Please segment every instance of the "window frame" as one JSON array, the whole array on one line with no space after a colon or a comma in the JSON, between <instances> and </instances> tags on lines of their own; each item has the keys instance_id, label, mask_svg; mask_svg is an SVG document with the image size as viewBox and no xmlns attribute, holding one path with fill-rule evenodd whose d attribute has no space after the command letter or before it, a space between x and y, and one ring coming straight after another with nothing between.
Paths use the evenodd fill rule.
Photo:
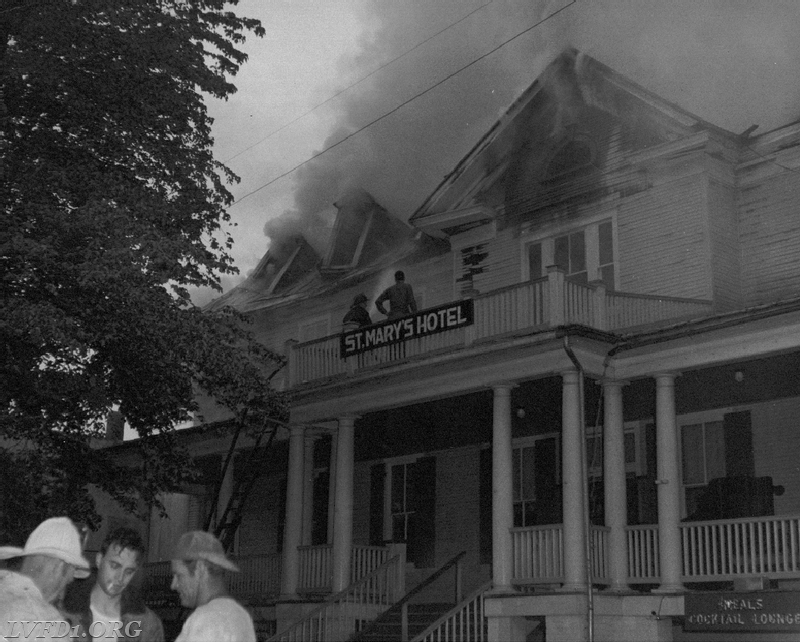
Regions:
<instances>
[{"instance_id":1,"label":"window frame","mask_svg":"<svg viewBox=\"0 0 800 642\"><path fill-rule=\"evenodd\" d=\"M733 408L722 408L681 415L676 417L676 423L678 446L678 455L681 495L681 504L682 518L690 514L687 498L687 490L705 488L713 477L709 479L708 464L708 452L706 446L706 431L705 426L708 424L717 423L721 424L722 436L722 458L721 462L722 476L727 475L725 457L724 430L724 419L726 414L737 410ZM685 484L684 450L684 428L698 424L703 425L703 467L704 483Z\"/></svg>"},{"instance_id":2,"label":"window frame","mask_svg":"<svg viewBox=\"0 0 800 642\"><path fill-rule=\"evenodd\" d=\"M516 438L512 440L512 513L516 516L516 507L519 503L523 505L522 511L525 511L524 505L528 502L536 502L535 491L533 499L521 497L517 501L514 497L519 480L514 478L514 463L517 458L517 451L535 446L535 442L555 438L556 453L555 462L556 473L555 486L562 484L562 436L560 432L549 432L540 434ZM524 473L521 462L519 472L520 478L524 477Z\"/></svg>"},{"instance_id":3,"label":"window frame","mask_svg":"<svg viewBox=\"0 0 800 642\"><path fill-rule=\"evenodd\" d=\"M588 283L602 279L602 267L613 265L613 290L619 289L619 257L616 212L607 212L588 218L579 225L572 224L568 225L562 224L539 228L536 233L522 234L520 238L521 248L521 278L523 282L532 280L530 265L530 247L539 244L541 248L542 278L546 278L546 267L555 264L555 251L556 239L566 237L579 232L583 232L587 279ZM605 223L611 223L611 235L613 263L600 264L600 226Z\"/></svg>"}]
</instances>

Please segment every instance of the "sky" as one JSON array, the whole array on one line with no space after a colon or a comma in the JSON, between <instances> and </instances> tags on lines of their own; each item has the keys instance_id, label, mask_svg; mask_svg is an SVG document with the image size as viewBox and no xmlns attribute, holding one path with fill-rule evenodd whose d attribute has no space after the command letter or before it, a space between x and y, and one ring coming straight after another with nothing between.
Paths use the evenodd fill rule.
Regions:
<instances>
[{"instance_id":1,"label":"sky","mask_svg":"<svg viewBox=\"0 0 800 642\"><path fill-rule=\"evenodd\" d=\"M237 14L260 19L266 31L265 38L250 36L242 48L250 57L233 80L239 91L227 101L207 100L214 121L215 152L242 180L229 188L237 201L230 207L233 256L240 275L222 278L225 291L241 281L283 234L302 230L313 245L326 235L336 199L352 186L365 189L396 217L406 220L515 99L566 46L572 46L699 117L737 134L756 124L756 135L800 119L800 1L791 0L243 0L233 9ZM217 295L203 290L193 295L199 306Z\"/></svg>"}]
</instances>

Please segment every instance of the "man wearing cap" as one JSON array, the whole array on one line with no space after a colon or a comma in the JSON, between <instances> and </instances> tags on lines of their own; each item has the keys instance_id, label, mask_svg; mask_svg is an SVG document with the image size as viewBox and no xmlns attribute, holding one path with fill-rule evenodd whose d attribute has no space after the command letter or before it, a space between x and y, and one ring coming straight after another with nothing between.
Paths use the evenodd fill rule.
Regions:
<instances>
[{"instance_id":1,"label":"man wearing cap","mask_svg":"<svg viewBox=\"0 0 800 642\"><path fill-rule=\"evenodd\" d=\"M171 588L179 592L182 606L195 609L185 622L175 642L257 642L252 616L228 594L225 575L226 571L239 572L238 567L226 557L221 542L211 534L203 531L191 531L181 536L172 557L171 565L173 576Z\"/></svg>"},{"instance_id":2,"label":"man wearing cap","mask_svg":"<svg viewBox=\"0 0 800 642\"><path fill-rule=\"evenodd\" d=\"M412 287L405 282L405 276L403 271L397 270L394 276L395 280L395 284L386 289L376 300L375 304L378 310L383 314L387 315L388 320L394 320L417 311L417 307ZM384 302L389 302L389 311L385 311Z\"/></svg>"},{"instance_id":3,"label":"man wearing cap","mask_svg":"<svg viewBox=\"0 0 800 642\"><path fill-rule=\"evenodd\" d=\"M369 299L363 293L359 293L354 299L350 309L345 315L342 322L346 329L352 325L353 329L364 326L371 325L372 321L370 316L366 309L365 305Z\"/></svg>"},{"instance_id":4,"label":"man wearing cap","mask_svg":"<svg viewBox=\"0 0 800 642\"><path fill-rule=\"evenodd\" d=\"M0 570L0 635L10 640L64 640L70 633L68 624L53 604L60 600L66 587L75 577L82 578L89 576L90 563L83 557L79 532L73 523L66 517L56 517L45 520L30 534L23 548L7 546L0 548L0 559L22 558L20 572Z\"/></svg>"},{"instance_id":5,"label":"man wearing cap","mask_svg":"<svg viewBox=\"0 0 800 642\"><path fill-rule=\"evenodd\" d=\"M89 641L105 638L143 642L164 642L163 626L158 616L147 607L139 594L129 586L141 565L145 554L145 547L138 532L130 528L122 527L111 531L104 540L96 557L97 573L93 581L75 582L67 589L63 604L65 614L74 628L74 637Z\"/></svg>"}]
</instances>

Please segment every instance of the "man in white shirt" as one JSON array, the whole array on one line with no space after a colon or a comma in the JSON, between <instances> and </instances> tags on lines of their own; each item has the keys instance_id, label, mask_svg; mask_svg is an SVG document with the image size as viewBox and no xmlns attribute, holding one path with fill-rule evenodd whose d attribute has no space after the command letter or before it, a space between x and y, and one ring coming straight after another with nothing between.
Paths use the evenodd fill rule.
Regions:
<instances>
[{"instance_id":1,"label":"man in white shirt","mask_svg":"<svg viewBox=\"0 0 800 642\"><path fill-rule=\"evenodd\" d=\"M199 531L191 531L180 537L171 561L173 577L171 588L178 592L183 606L195 609L186 620L178 637L175 642L257 642L252 616L227 592L226 572L239 572L238 567L226 556L220 541L210 533Z\"/></svg>"},{"instance_id":2,"label":"man in white shirt","mask_svg":"<svg viewBox=\"0 0 800 642\"><path fill-rule=\"evenodd\" d=\"M22 558L20 571L0 570L0 638L21 642L25 640L68 640L71 632L68 624L53 604L62 598L66 586L75 578L86 578L89 574L90 565L83 555L79 532L68 517L56 517L45 520L32 532L23 548L7 546L0 548L0 559Z\"/></svg>"}]
</instances>

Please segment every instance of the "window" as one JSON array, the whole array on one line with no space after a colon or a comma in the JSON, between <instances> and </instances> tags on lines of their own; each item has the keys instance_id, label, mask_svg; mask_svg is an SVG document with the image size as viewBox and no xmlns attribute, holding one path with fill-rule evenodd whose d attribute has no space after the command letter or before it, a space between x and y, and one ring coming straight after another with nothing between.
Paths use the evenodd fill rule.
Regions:
<instances>
[{"instance_id":1,"label":"window","mask_svg":"<svg viewBox=\"0 0 800 642\"><path fill-rule=\"evenodd\" d=\"M698 507L698 500L702 495L706 485L713 479L725 476L725 458L724 425L723 420L716 420L681 425L681 446L683 483L685 490L686 515L692 515Z\"/></svg>"},{"instance_id":2,"label":"window","mask_svg":"<svg viewBox=\"0 0 800 642\"><path fill-rule=\"evenodd\" d=\"M513 449L513 505L515 526L526 526L556 523L560 515L561 505L560 494L556 490L560 482L560 456L559 437L555 435L546 435L526 440Z\"/></svg>"},{"instance_id":3,"label":"window","mask_svg":"<svg viewBox=\"0 0 800 642\"><path fill-rule=\"evenodd\" d=\"M643 461L639 455L641 447L640 442L640 432L637 424L625 425L623 447L625 463L625 472L637 475L643 475ZM603 444L603 427L587 428L586 447L587 469L589 477L600 477L603 473L603 459L604 455Z\"/></svg>"},{"instance_id":4,"label":"window","mask_svg":"<svg viewBox=\"0 0 800 642\"><path fill-rule=\"evenodd\" d=\"M604 220L581 229L531 243L527 245L527 257L528 279L533 280L544 278L548 265L556 265L565 271L568 278L583 283L587 283L594 280L602 280L608 289L614 289L616 276L615 265L615 258L612 220Z\"/></svg>"}]
</instances>

